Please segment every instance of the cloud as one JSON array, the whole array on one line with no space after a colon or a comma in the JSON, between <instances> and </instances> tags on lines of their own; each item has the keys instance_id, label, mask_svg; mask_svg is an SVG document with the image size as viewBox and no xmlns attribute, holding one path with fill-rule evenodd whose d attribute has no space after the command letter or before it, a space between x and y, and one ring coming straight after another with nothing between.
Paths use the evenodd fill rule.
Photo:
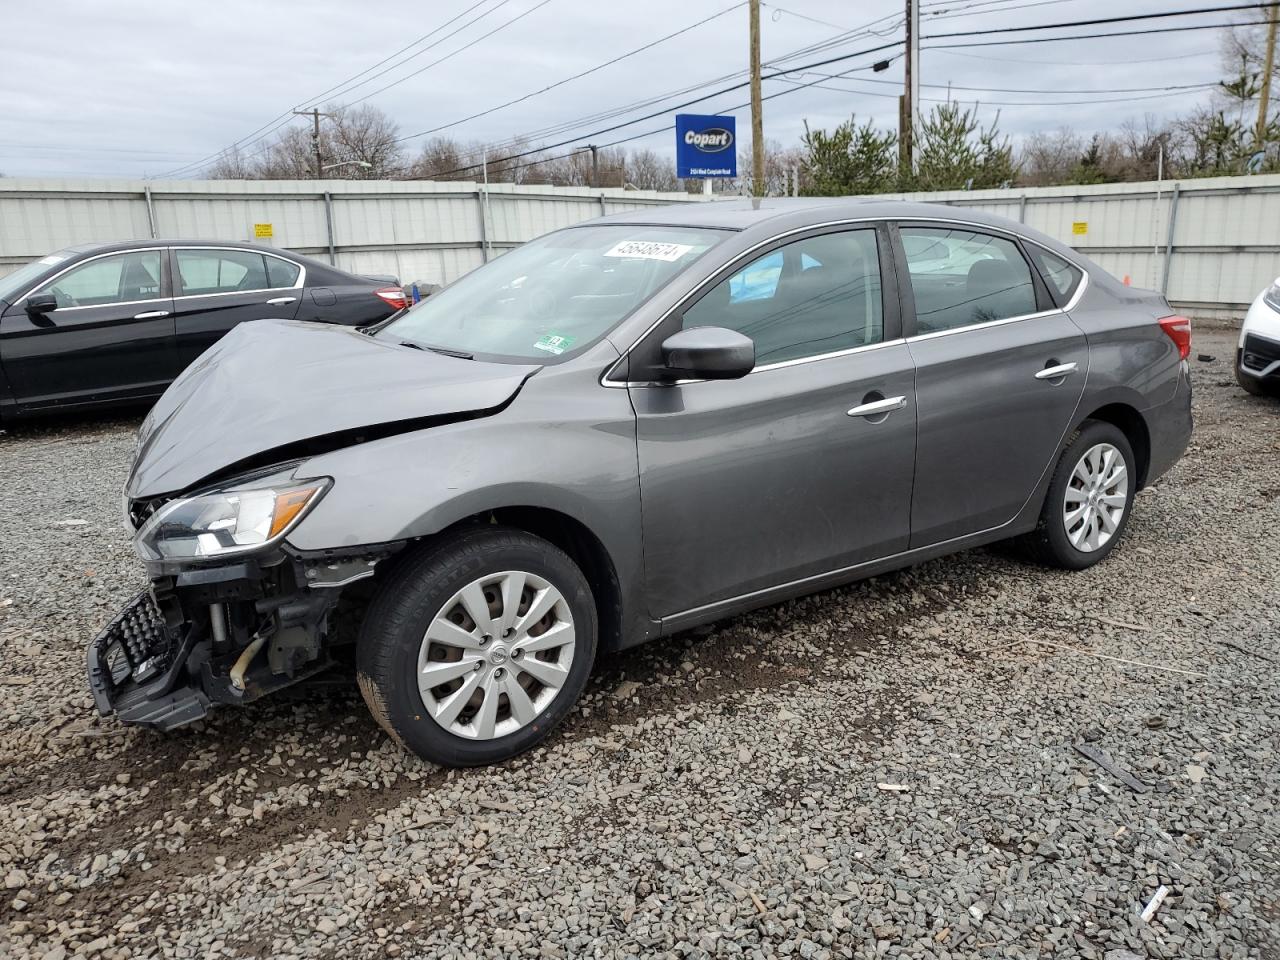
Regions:
<instances>
[{"instance_id":1,"label":"cloud","mask_svg":"<svg viewBox=\"0 0 1280 960\"><path fill-rule=\"evenodd\" d=\"M26 39L9 45L0 126L0 172L31 176L150 176L211 154L335 84L367 68L468 7L474 0L427 4L395 0L353 8L347 0L312 0L305 5L241 0L206 3L71 1L16 5L6 12L6 35ZM370 99L410 133L452 121L561 79L731 5L656 0L640 4L553 0L546 6L446 62ZM1214 81L1220 76L1215 31L921 53L925 98L945 98L945 85L1054 90L1108 90ZM448 131L461 140L501 140L742 70L747 58L747 12L745 6L676 39L570 85ZM983 107L986 118L999 108L1002 129L1014 136L1067 124L1082 132L1115 128L1128 117L1183 113L1207 94L1175 95L1163 99L1101 102L1107 95L1051 96L1085 103L1048 107L1029 94L954 92L966 102L1027 101L1026 105ZM809 88L765 103L765 136L786 145L797 141L806 121L830 127L852 114L896 127L898 86L840 80L831 83L865 93ZM788 0L780 7L766 3L761 20L765 61L879 17L899 15L902 0ZM923 34L1114 15L1114 4L1101 0L1021 4L1025 9L974 8L958 16L938 18L979 0L926 0ZM536 4L537 0L490 0L492 13L442 45L349 94L356 97L402 76ZM708 113L747 101L745 89L696 105L689 112ZM815 55L819 59L883 42L873 36ZM671 153L673 133L634 143ZM900 58L885 73L853 75L901 82ZM612 140L662 124L660 119L603 136ZM1133 0L1136 13L1164 9L1157 0ZM787 88L783 81L770 81L765 93ZM824 68L835 73L860 60ZM749 112L736 110L744 127Z\"/></svg>"}]
</instances>

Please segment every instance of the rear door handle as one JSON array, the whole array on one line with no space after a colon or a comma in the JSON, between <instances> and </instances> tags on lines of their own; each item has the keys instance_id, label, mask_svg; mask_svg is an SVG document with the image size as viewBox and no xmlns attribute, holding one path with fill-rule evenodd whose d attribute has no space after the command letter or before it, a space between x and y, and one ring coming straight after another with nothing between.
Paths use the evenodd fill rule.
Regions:
<instances>
[{"instance_id":1,"label":"rear door handle","mask_svg":"<svg viewBox=\"0 0 1280 960\"><path fill-rule=\"evenodd\" d=\"M905 396L898 397L884 398L856 406L846 412L848 416L857 417L868 417L881 416L894 411L902 409L907 405Z\"/></svg>"},{"instance_id":2,"label":"rear door handle","mask_svg":"<svg viewBox=\"0 0 1280 960\"><path fill-rule=\"evenodd\" d=\"M170 311L161 310L157 311L152 311L144 312L134 315L133 319L138 320L158 318L164 317L169 315Z\"/></svg>"},{"instance_id":3,"label":"rear door handle","mask_svg":"<svg viewBox=\"0 0 1280 960\"><path fill-rule=\"evenodd\" d=\"M1066 363L1044 368L1035 374L1036 379L1047 380L1062 378L1077 371L1077 362Z\"/></svg>"},{"instance_id":4,"label":"rear door handle","mask_svg":"<svg viewBox=\"0 0 1280 960\"><path fill-rule=\"evenodd\" d=\"M267 305L280 305L295 302L297 298L293 297L276 297L278 298L273 298L266 301Z\"/></svg>"}]
</instances>

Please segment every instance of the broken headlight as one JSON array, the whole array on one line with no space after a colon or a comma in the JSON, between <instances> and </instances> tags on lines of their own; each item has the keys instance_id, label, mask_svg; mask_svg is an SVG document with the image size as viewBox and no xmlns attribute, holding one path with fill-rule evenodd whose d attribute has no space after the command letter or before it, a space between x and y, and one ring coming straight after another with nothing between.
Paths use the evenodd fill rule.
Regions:
<instances>
[{"instance_id":1,"label":"broken headlight","mask_svg":"<svg viewBox=\"0 0 1280 960\"><path fill-rule=\"evenodd\" d=\"M256 551L281 540L320 499L331 485L329 478L297 481L277 472L270 476L259 475L225 486L174 499L155 512L139 530L134 540L135 550L145 560L211 559Z\"/></svg>"}]
</instances>

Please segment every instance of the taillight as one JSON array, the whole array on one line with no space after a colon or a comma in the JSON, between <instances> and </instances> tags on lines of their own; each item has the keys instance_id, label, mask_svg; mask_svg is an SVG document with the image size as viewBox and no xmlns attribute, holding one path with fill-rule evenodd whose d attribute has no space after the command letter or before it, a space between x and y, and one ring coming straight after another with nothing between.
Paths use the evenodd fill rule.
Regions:
<instances>
[{"instance_id":1,"label":"taillight","mask_svg":"<svg viewBox=\"0 0 1280 960\"><path fill-rule=\"evenodd\" d=\"M1188 358L1191 350L1191 323L1188 318L1178 315L1174 315L1159 319L1159 325L1164 332L1178 347L1180 358L1184 360Z\"/></svg>"},{"instance_id":2,"label":"taillight","mask_svg":"<svg viewBox=\"0 0 1280 960\"><path fill-rule=\"evenodd\" d=\"M398 287L385 287L374 290L375 295L396 310L403 309L407 303L407 298L402 288Z\"/></svg>"}]
</instances>

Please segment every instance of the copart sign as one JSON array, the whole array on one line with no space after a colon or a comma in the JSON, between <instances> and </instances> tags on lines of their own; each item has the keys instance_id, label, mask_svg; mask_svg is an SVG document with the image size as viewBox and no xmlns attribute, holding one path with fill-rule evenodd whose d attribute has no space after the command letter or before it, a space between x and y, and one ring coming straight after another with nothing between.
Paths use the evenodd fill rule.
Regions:
<instances>
[{"instance_id":1,"label":"copart sign","mask_svg":"<svg viewBox=\"0 0 1280 960\"><path fill-rule=\"evenodd\" d=\"M734 116L684 115L676 115L676 136L677 176L683 179L720 178L732 178L737 176L736 122Z\"/></svg>"}]
</instances>

